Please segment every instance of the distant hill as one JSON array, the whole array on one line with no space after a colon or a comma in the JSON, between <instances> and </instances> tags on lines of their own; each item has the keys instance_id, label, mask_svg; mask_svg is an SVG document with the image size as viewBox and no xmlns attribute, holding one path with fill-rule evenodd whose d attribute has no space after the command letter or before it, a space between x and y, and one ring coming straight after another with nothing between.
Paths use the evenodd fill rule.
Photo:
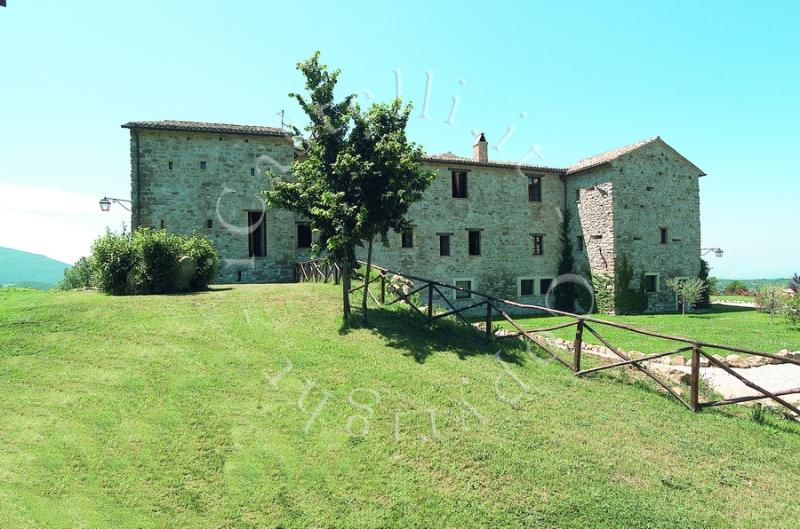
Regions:
<instances>
[{"instance_id":1,"label":"distant hill","mask_svg":"<svg viewBox=\"0 0 800 529\"><path fill-rule=\"evenodd\" d=\"M64 272L70 265L44 256L21 251L9 248L0 247L0 285L13 285L28 288L45 289L54 288L63 277Z\"/></svg>"},{"instance_id":2,"label":"distant hill","mask_svg":"<svg viewBox=\"0 0 800 529\"><path fill-rule=\"evenodd\" d=\"M785 287L790 283L790 278L774 278L772 279L738 279L742 282L751 290L756 290L768 284L774 284L781 287ZM720 290L724 290L727 285L735 279L723 279L719 278L717 284L717 288Z\"/></svg>"}]
</instances>

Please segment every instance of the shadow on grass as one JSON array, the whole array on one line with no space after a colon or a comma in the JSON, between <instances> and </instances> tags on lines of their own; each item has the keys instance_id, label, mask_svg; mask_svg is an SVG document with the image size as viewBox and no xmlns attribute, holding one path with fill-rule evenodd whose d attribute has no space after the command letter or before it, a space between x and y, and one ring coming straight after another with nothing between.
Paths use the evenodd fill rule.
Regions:
<instances>
[{"instance_id":1,"label":"shadow on grass","mask_svg":"<svg viewBox=\"0 0 800 529\"><path fill-rule=\"evenodd\" d=\"M369 309L367 326L363 325L361 312L354 312L349 323L340 327L339 333L343 336L356 329L367 329L383 338L388 346L401 351L404 356L409 356L422 365L432 354L444 352L455 352L461 360L478 355L495 355L499 350L502 361L520 365L524 363L525 351L519 342L511 343L488 341L478 329L471 329L462 323L444 319L428 324L423 318L406 307L398 306L394 308L378 307Z\"/></svg>"}]
</instances>

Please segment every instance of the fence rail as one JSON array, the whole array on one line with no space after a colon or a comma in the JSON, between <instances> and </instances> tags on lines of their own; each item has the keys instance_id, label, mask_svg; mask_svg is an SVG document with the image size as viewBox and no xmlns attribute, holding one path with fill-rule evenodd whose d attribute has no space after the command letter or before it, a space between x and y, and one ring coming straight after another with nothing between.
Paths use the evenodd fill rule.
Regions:
<instances>
[{"instance_id":1,"label":"fence rail","mask_svg":"<svg viewBox=\"0 0 800 529\"><path fill-rule=\"evenodd\" d=\"M562 311L539 305L521 303L480 292L393 270L372 264L369 269L376 272L370 280L350 289L350 294L366 288L369 297L378 305L387 306L403 301L429 323L451 316L489 340L495 339L518 338L534 343L579 377L615 368L632 367L651 379L679 402L694 412L707 408L765 399L770 399L800 417L800 408L780 397L800 393L800 387L776 391L770 391L758 385L714 357L709 351L714 350L739 353L767 358L776 361L800 366L800 361L763 352L649 331L599 318ZM700 370L701 358L727 372L759 395L703 401L700 394ZM673 342L680 347L663 352L632 358L609 342L597 329L608 327ZM644 364L653 360L683 354L690 351L691 355L688 401L674 389L674 385ZM317 281L338 283L341 278L341 269L338 264L317 260L296 262L295 276L298 281ZM536 311L571 318L565 323L534 329L526 329L507 312L506 307ZM582 353L586 343L583 337L585 332L592 335L620 360L589 369L582 366ZM572 327L576 328L573 343L567 350L573 357L565 359L550 349L554 346L541 333ZM458 308L444 292L461 292L478 301ZM485 306L483 331L468 320L464 313L480 308ZM497 336L494 326L496 316L508 323L517 331ZM435 312L434 300L445 302L445 312ZM428 302L424 305L415 299L416 294ZM387 300L387 293L393 294L395 299ZM366 262L358 261L359 265L366 267ZM374 286L377 290L377 295L371 291Z\"/></svg>"}]
</instances>

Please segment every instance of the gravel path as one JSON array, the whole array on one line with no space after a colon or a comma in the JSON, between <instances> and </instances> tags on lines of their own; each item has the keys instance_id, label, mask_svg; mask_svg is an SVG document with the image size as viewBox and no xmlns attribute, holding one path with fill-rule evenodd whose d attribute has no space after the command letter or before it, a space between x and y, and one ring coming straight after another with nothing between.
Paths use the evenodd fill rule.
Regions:
<instances>
[{"instance_id":1,"label":"gravel path","mask_svg":"<svg viewBox=\"0 0 800 529\"><path fill-rule=\"evenodd\" d=\"M733 368L733 370L757 385L769 391L778 391L796 388L800 389L800 366L792 364L776 364L750 368ZM740 381L722 369L715 367L700 367L701 375L712 387L726 398L730 398L759 395L760 393L746 386ZM785 401L795 404L800 404L800 394L782 396ZM691 368L683 366L672 366L677 370L688 373Z\"/></svg>"}]
</instances>

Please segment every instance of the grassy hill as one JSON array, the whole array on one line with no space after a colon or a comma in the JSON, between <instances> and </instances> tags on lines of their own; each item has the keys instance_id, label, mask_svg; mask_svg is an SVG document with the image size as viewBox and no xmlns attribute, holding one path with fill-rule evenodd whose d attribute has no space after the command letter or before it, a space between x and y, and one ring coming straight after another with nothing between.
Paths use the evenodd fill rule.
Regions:
<instances>
[{"instance_id":1,"label":"grassy hill","mask_svg":"<svg viewBox=\"0 0 800 529\"><path fill-rule=\"evenodd\" d=\"M773 284L781 287L785 287L790 283L790 278L775 278L771 279L745 279L737 280L744 283L749 290L756 290L768 284ZM717 279L717 287L720 291L724 291L725 287L735 279Z\"/></svg>"},{"instance_id":2,"label":"grassy hill","mask_svg":"<svg viewBox=\"0 0 800 529\"><path fill-rule=\"evenodd\" d=\"M764 426L723 409L695 415L660 394L600 376L581 380L555 363L509 348L500 357L467 329L445 327L434 332L408 318L403 308L376 310L370 329L341 329L338 288L322 284L236 286L187 296L108 297L92 292L0 291L0 518L1 528L299 527L376 528L380 527L707 528L787 528L800 526L797 478L800 473L800 429L771 417Z\"/></svg>"},{"instance_id":3,"label":"grassy hill","mask_svg":"<svg viewBox=\"0 0 800 529\"><path fill-rule=\"evenodd\" d=\"M70 267L68 264L40 255L3 247L0 247L0 285L13 285L26 288L45 289L54 288L63 277L64 270Z\"/></svg>"}]
</instances>

